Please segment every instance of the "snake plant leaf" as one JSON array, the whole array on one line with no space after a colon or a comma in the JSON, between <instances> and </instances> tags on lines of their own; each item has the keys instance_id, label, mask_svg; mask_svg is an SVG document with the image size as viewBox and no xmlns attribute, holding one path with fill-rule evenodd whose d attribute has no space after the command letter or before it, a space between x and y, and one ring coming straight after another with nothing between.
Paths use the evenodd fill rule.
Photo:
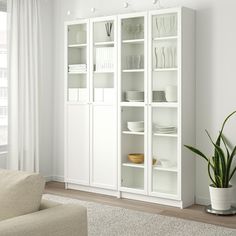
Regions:
<instances>
[{"instance_id":1,"label":"snake plant leaf","mask_svg":"<svg viewBox=\"0 0 236 236\"><path fill-rule=\"evenodd\" d=\"M229 182L231 180L236 171L236 166L231 173L229 178Z\"/></svg>"},{"instance_id":2,"label":"snake plant leaf","mask_svg":"<svg viewBox=\"0 0 236 236\"><path fill-rule=\"evenodd\" d=\"M207 155L205 155L199 150L198 149L188 145L184 145L184 146L196 154L202 157L208 162L208 158L205 156Z\"/></svg>"},{"instance_id":3,"label":"snake plant leaf","mask_svg":"<svg viewBox=\"0 0 236 236\"><path fill-rule=\"evenodd\" d=\"M222 140L227 153L227 160L229 160L230 156L229 150L227 146L226 141L223 135L221 137Z\"/></svg>"},{"instance_id":4,"label":"snake plant leaf","mask_svg":"<svg viewBox=\"0 0 236 236\"><path fill-rule=\"evenodd\" d=\"M226 170L226 161L224 152L221 147L215 144L212 139L208 131L206 129L206 132L211 142L214 146L217 153L218 153L219 161L219 166L215 167L218 168L217 173L215 173L215 176L219 176L220 178L220 183L221 187L225 182L225 180L226 174L225 176ZM217 183L219 179L217 177ZM218 163L217 164L218 166Z\"/></svg>"},{"instance_id":5,"label":"snake plant leaf","mask_svg":"<svg viewBox=\"0 0 236 236\"><path fill-rule=\"evenodd\" d=\"M236 111L234 111L228 115L224 121L221 128L220 133L221 134L222 134L226 123L230 117L234 115L236 112Z\"/></svg>"},{"instance_id":6,"label":"snake plant leaf","mask_svg":"<svg viewBox=\"0 0 236 236\"><path fill-rule=\"evenodd\" d=\"M235 146L228 160L227 164L227 168L226 172L227 178L226 176L227 179L228 184L229 182L232 177L230 179L230 172L233 160L234 156L235 158L236 152L236 146Z\"/></svg>"},{"instance_id":7,"label":"snake plant leaf","mask_svg":"<svg viewBox=\"0 0 236 236\"><path fill-rule=\"evenodd\" d=\"M208 161L208 174L213 184L213 186L215 186L216 188L217 184L215 180L214 180L211 174L210 168L212 167L213 170L215 168L211 166L213 166L210 161L210 158Z\"/></svg>"}]
</instances>

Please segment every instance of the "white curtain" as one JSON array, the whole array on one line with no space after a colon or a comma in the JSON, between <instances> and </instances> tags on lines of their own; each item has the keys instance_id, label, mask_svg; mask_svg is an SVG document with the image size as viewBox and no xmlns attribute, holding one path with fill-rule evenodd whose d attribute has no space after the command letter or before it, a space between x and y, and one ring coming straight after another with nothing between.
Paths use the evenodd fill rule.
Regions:
<instances>
[{"instance_id":1,"label":"white curtain","mask_svg":"<svg viewBox=\"0 0 236 236\"><path fill-rule=\"evenodd\" d=\"M13 169L39 172L39 130L38 111L39 107L38 102L38 87L40 75L39 74L39 54L40 42L38 0L8 0L8 4L7 9L9 14L8 25L9 23L8 51L9 55L8 61L9 96L9 146L8 150L9 154L8 163L8 168Z\"/></svg>"}]
</instances>

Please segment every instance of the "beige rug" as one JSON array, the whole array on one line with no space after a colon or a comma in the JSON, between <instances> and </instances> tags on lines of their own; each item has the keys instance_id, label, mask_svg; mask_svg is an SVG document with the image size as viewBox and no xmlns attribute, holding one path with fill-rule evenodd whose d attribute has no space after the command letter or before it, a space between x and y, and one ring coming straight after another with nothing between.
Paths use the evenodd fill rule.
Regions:
<instances>
[{"instance_id":1,"label":"beige rug","mask_svg":"<svg viewBox=\"0 0 236 236\"><path fill-rule=\"evenodd\" d=\"M68 203L77 203L87 207L88 213L88 224L89 236L236 236L236 230L193 221L191 221L155 214L145 213L122 208L109 206L96 203L77 200L49 194L45 194L42 198L49 200L65 204Z\"/></svg>"}]
</instances>

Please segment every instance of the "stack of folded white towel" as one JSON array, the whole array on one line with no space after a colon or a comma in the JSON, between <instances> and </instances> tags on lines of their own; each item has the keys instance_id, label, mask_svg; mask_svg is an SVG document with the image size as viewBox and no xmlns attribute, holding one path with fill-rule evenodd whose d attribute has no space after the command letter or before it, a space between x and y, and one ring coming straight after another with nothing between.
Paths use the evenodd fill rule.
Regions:
<instances>
[{"instance_id":1,"label":"stack of folded white towel","mask_svg":"<svg viewBox=\"0 0 236 236\"><path fill-rule=\"evenodd\" d=\"M83 73L87 71L87 65L85 64L71 64L73 65L69 65L69 72L72 73Z\"/></svg>"}]
</instances>

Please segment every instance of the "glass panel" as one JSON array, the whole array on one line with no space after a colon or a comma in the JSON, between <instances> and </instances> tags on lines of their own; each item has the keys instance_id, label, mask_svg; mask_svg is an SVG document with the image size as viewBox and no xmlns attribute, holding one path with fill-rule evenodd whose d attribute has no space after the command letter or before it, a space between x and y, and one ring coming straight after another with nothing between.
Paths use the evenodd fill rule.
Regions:
<instances>
[{"instance_id":1,"label":"glass panel","mask_svg":"<svg viewBox=\"0 0 236 236\"><path fill-rule=\"evenodd\" d=\"M132 188L140 189L144 190L144 161L146 157L144 155L144 142L145 138L144 131L144 107L123 107L121 112L122 118L122 140L121 144L122 166L122 186Z\"/></svg>"},{"instance_id":2,"label":"glass panel","mask_svg":"<svg viewBox=\"0 0 236 236\"><path fill-rule=\"evenodd\" d=\"M6 145L7 143L7 139L8 127L7 129L8 123L8 117L7 119L8 113L8 100L7 69L7 13L5 12L1 12L0 10L0 145Z\"/></svg>"},{"instance_id":3,"label":"glass panel","mask_svg":"<svg viewBox=\"0 0 236 236\"><path fill-rule=\"evenodd\" d=\"M88 76L87 72L88 68L87 67L88 63L87 52L87 24L77 24L68 26L68 101L79 102L84 102L88 101L89 97L88 86Z\"/></svg>"},{"instance_id":4,"label":"glass panel","mask_svg":"<svg viewBox=\"0 0 236 236\"><path fill-rule=\"evenodd\" d=\"M94 67L93 80L93 102L100 102L113 103L115 100L115 86L114 82L115 62L115 52L114 47L115 49L114 38L114 20L107 20L109 21L95 22L93 24L93 63Z\"/></svg>"},{"instance_id":5,"label":"glass panel","mask_svg":"<svg viewBox=\"0 0 236 236\"><path fill-rule=\"evenodd\" d=\"M144 92L144 72L145 68L144 60L145 62L144 53L144 17L137 17L135 18L123 19L121 23L122 27L122 31L121 60L121 67L122 71L121 80L121 97L123 102L144 102L145 95Z\"/></svg>"}]
</instances>

